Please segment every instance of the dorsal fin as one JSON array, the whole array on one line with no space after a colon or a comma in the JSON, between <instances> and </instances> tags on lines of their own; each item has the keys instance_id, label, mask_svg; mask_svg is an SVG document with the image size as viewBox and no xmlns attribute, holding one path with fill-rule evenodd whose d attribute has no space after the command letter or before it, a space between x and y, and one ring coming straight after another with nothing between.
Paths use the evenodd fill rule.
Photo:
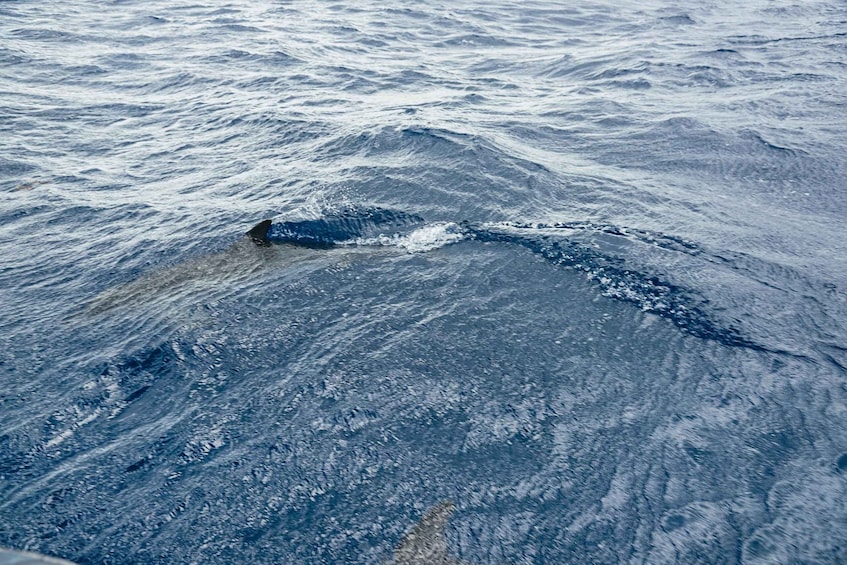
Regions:
<instances>
[{"instance_id":1,"label":"dorsal fin","mask_svg":"<svg viewBox=\"0 0 847 565\"><path fill-rule=\"evenodd\" d=\"M269 246L270 242L268 238L268 233L273 220L267 219L255 225L252 229L247 232L247 235L250 236L254 243L261 246Z\"/></svg>"},{"instance_id":2,"label":"dorsal fin","mask_svg":"<svg viewBox=\"0 0 847 565\"><path fill-rule=\"evenodd\" d=\"M394 552L394 565L433 564L443 565L458 564L459 562L448 555L447 550L447 542L444 531L447 526L450 516L456 508L452 501L447 500L439 503L427 511L420 521L406 534Z\"/></svg>"}]
</instances>

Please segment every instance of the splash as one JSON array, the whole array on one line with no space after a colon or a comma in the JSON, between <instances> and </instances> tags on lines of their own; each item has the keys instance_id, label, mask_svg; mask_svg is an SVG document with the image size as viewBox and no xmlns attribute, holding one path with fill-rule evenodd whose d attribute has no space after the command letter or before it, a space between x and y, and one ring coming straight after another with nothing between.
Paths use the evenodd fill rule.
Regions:
<instances>
[{"instance_id":1,"label":"splash","mask_svg":"<svg viewBox=\"0 0 847 565\"><path fill-rule=\"evenodd\" d=\"M431 223L407 233L381 234L373 238L365 238L354 241L358 245L375 245L399 247L411 253L418 253L431 251L466 239L466 234L457 223L449 222Z\"/></svg>"}]
</instances>

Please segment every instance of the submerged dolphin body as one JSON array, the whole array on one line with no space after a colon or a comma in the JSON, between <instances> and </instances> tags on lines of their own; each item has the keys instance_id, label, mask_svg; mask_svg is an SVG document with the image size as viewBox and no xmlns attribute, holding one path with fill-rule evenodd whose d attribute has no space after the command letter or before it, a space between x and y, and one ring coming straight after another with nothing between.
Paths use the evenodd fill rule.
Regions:
<instances>
[{"instance_id":1,"label":"submerged dolphin body","mask_svg":"<svg viewBox=\"0 0 847 565\"><path fill-rule=\"evenodd\" d=\"M98 295L86 305L86 313L95 315L123 307L150 307L154 304L164 309L169 307L172 301L196 295L203 296L205 300L213 300L217 296L222 296L235 287L247 284L269 264L294 263L314 258L314 251L300 247L277 245L271 246L267 238L267 231L271 224L270 219L260 223L223 251L198 257L167 267L150 271L131 281L106 290Z\"/></svg>"},{"instance_id":2,"label":"submerged dolphin body","mask_svg":"<svg viewBox=\"0 0 847 565\"><path fill-rule=\"evenodd\" d=\"M468 563L457 559L448 554L447 542L445 531L451 515L455 509L453 501L443 501L429 509L415 526L407 532L394 551L392 565L469 565Z\"/></svg>"},{"instance_id":3,"label":"submerged dolphin body","mask_svg":"<svg viewBox=\"0 0 847 565\"><path fill-rule=\"evenodd\" d=\"M106 290L97 296L87 305L86 310L88 314L98 314L125 306L140 306L149 304L152 296L156 298L155 302L163 307L167 307L168 299L175 299L201 291L214 293L224 291L231 283L245 283L259 271L274 253L275 250L257 245L251 238L243 237L228 248L220 252L188 260L178 264L142 274L139 278Z\"/></svg>"},{"instance_id":4,"label":"submerged dolphin body","mask_svg":"<svg viewBox=\"0 0 847 565\"><path fill-rule=\"evenodd\" d=\"M335 213L316 220L274 223L269 219L261 221L225 250L193 259L144 274L137 279L104 291L87 304L85 309L88 314L98 314L122 307L151 306L151 297L156 297L156 306L166 309L172 300L199 295L208 301L256 278L256 274L269 265L293 265L315 260L340 261L356 255L363 256L392 252L391 247L341 245L405 227L417 225L424 220L414 215L379 209L368 209Z\"/></svg>"},{"instance_id":5,"label":"submerged dolphin body","mask_svg":"<svg viewBox=\"0 0 847 565\"><path fill-rule=\"evenodd\" d=\"M420 520L404 536L394 551L392 565L471 565L457 559L448 554L445 530L455 507L452 501L443 501L429 509ZM7 549L0 547L0 565L76 565L71 562L38 554Z\"/></svg>"}]
</instances>

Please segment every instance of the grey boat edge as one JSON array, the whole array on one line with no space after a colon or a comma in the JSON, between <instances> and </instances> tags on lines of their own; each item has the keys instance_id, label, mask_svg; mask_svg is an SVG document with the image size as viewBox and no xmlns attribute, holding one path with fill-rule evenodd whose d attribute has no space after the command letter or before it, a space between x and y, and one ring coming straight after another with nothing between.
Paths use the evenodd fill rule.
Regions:
<instances>
[{"instance_id":1,"label":"grey boat edge","mask_svg":"<svg viewBox=\"0 0 847 565\"><path fill-rule=\"evenodd\" d=\"M50 557L35 553L23 551L17 551L0 547L0 565L76 565L66 560Z\"/></svg>"}]
</instances>

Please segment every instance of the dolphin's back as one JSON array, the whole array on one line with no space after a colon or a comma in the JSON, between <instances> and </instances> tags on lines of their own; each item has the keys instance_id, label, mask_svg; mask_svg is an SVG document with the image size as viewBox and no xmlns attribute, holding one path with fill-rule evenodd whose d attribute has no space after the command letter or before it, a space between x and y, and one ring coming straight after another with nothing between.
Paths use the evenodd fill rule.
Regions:
<instances>
[{"instance_id":1,"label":"dolphin's back","mask_svg":"<svg viewBox=\"0 0 847 565\"><path fill-rule=\"evenodd\" d=\"M331 213L317 219L274 223L266 232L265 240L278 243L286 243L310 247L325 248L363 238L374 237L382 233L389 233L423 223L423 219L418 216L398 211L378 208L353 208ZM263 223L256 226L254 230L259 229Z\"/></svg>"},{"instance_id":2,"label":"dolphin's back","mask_svg":"<svg viewBox=\"0 0 847 565\"><path fill-rule=\"evenodd\" d=\"M421 519L404 537L395 550L393 562L394 565L462 565L462 562L448 554L448 549L445 531L451 515L455 509L454 503L448 500L440 502L428 510Z\"/></svg>"}]
</instances>

